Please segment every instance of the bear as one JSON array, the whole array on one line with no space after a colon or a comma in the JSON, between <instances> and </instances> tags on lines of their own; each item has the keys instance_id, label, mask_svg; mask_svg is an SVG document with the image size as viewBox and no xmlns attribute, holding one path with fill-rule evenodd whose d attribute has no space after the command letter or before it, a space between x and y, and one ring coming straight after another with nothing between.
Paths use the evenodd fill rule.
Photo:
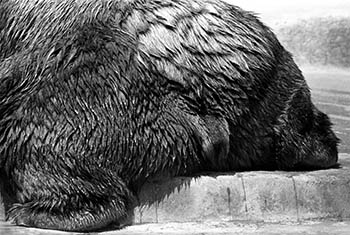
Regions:
<instances>
[{"instance_id":1,"label":"bear","mask_svg":"<svg viewBox=\"0 0 350 235\"><path fill-rule=\"evenodd\" d=\"M308 170L329 168L337 164L339 141L332 130L332 124L327 115L317 109L311 100L310 89L290 53L281 45L271 29L264 25L255 14L219 0L1 0L0 5L0 162L1 180L6 183L11 202L7 209L7 219L17 225L57 230L85 232L102 230L110 226L123 226L137 202L137 192L146 180L156 175L187 176L209 171L215 172L257 170Z\"/></svg>"}]
</instances>

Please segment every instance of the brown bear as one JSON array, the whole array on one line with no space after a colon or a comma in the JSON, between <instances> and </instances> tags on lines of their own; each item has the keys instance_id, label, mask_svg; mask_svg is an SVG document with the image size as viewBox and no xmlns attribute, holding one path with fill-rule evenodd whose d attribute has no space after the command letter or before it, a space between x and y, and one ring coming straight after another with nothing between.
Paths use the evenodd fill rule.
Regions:
<instances>
[{"instance_id":1,"label":"brown bear","mask_svg":"<svg viewBox=\"0 0 350 235\"><path fill-rule=\"evenodd\" d=\"M7 213L8 219L19 225L70 231L92 231L102 229L111 224L122 224L134 204L135 194L147 178L164 173L172 176L197 174L204 171L271 170L317 169L330 167L337 163L337 138L332 131L329 119L312 104L309 89L301 72L293 61L291 54L284 49L271 31L252 14L222 1L203 0L1 0L0 5L0 169L3 181L10 186L7 190L14 200Z\"/></svg>"}]
</instances>

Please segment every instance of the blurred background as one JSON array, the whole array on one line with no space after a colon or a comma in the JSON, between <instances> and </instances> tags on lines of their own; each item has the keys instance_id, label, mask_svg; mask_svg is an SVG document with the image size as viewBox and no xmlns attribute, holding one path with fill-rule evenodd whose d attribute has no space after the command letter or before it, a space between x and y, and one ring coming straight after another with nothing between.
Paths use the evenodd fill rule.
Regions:
<instances>
[{"instance_id":1,"label":"blurred background","mask_svg":"<svg viewBox=\"0 0 350 235\"><path fill-rule=\"evenodd\" d=\"M320 18L332 16L335 17L350 17L350 0L300 0L286 1L266 0L262 1L256 0L225 0L228 2L235 5L239 6L243 9L253 11L259 14L261 19L271 27L275 28L282 25L287 24L294 23L301 19Z\"/></svg>"},{"instance_id":2,"label":"blurred background","mask_svg":"<svg viewBox=\"0 0 350 235\"><path fill-rule=\"evenodd\" d=\"M341 139L340 152L350 153L350 0L296 0L290 1L262 0L226 0L227 2L240 7L246 10L255 12L260 19L273 30L285 48L292 53L296 62L302 71L311 89L313 100L317 107L329 115L333 123L336 134Z\"/></svg>"}]
</instances>

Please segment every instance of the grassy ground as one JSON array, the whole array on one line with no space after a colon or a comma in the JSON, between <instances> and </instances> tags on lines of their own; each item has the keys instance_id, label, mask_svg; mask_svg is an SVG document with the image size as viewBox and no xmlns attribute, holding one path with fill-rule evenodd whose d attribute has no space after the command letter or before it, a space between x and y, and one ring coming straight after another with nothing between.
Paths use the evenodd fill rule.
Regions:
<instances>
[{"instance_id":1,"label":"grassy ground","mask_svg":"<svg viewBox=\"0 0 350 235\"><path fill-rule=\"evenodd\" d=\"M313 101L318 108L329 115L334 125L334 129L337 135L341 140L339 148L340 152L350 153L350 70L344 70L328 68L302 68L304 75L311 89Z\"/></svg>"}]
</instances>

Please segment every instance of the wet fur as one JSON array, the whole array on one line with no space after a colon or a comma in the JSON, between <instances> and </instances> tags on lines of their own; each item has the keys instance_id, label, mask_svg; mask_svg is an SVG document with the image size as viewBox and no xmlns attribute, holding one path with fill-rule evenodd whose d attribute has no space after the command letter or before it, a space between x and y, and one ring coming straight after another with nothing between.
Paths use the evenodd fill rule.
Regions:
<instances>
[{"instance_id":1,"label":"wet fur","mask_svg":"<svg viewBox=\"0 0 350 235\"><path fill-rule=\"evenodd\" d=\"M270 169L315 169L331 167L337 162L337 139L332 131L329 119L312 104L309 90L300 70L296 66L291 56L280 44L272 32L252 14L220 1L157 0L90 0L86 1L22 0L2 0L0 6L0 168L16 201L8 211L8 218L20 225L71 231L89 231L101 229L112 223L121 225L134 205L135 194L147 178L164 173L172 176L197 174L202 171L220 171Z\"/></svg>"}]
</instances>

